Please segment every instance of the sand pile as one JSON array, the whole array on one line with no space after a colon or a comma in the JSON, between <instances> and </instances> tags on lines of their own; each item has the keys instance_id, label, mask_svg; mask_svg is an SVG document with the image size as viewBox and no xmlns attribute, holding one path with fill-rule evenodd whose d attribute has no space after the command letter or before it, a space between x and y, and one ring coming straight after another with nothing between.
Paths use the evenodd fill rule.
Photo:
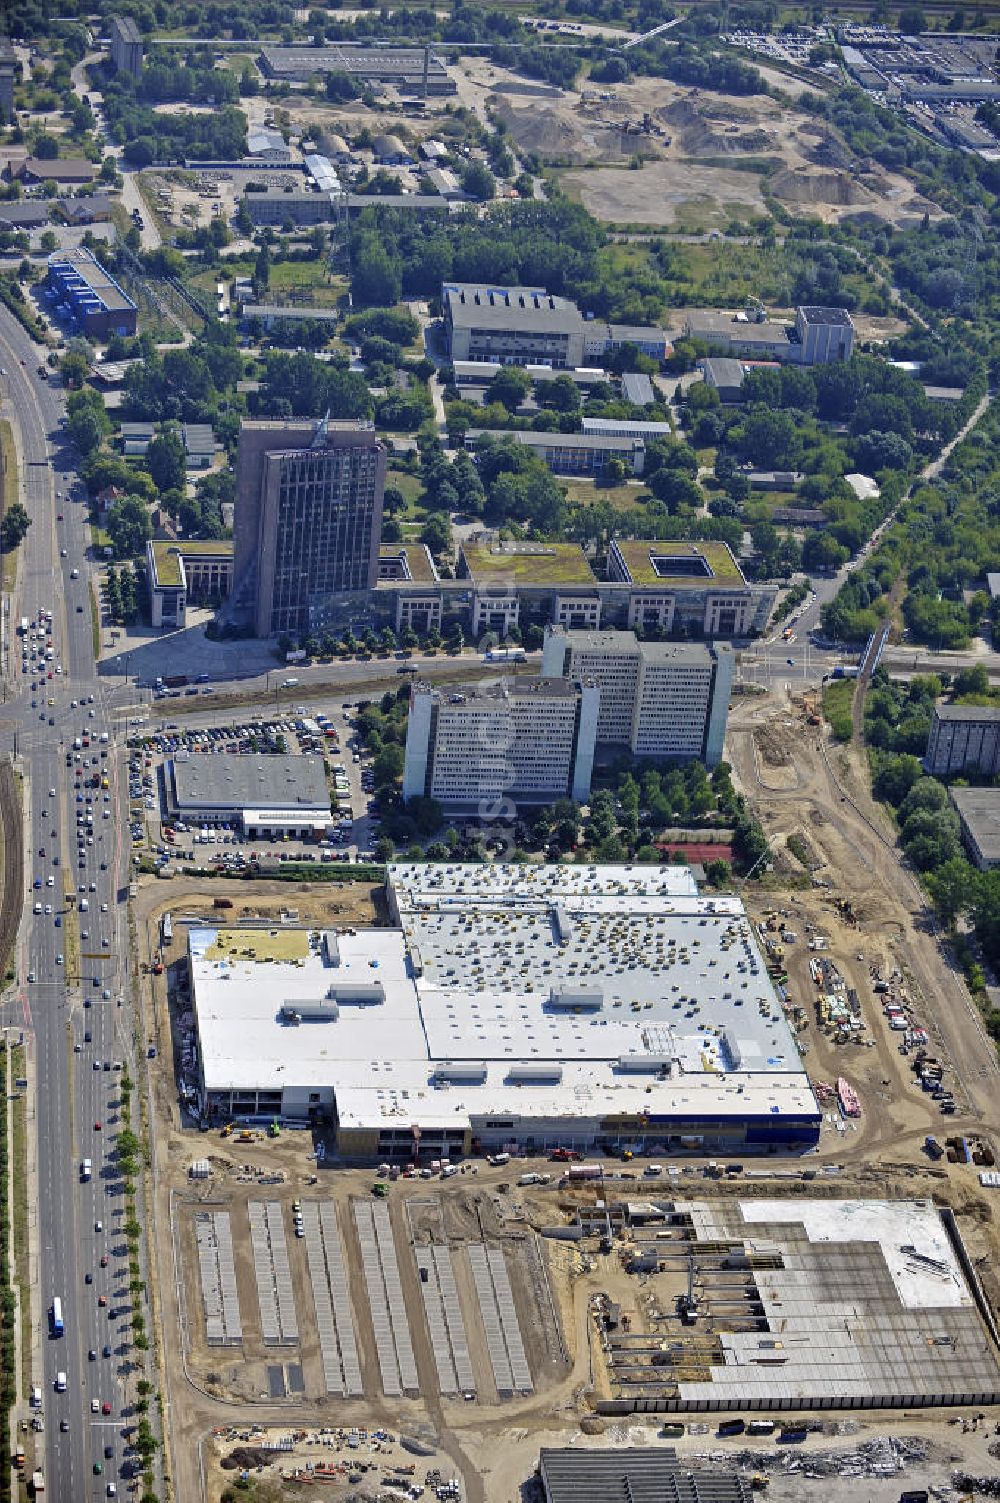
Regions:
<instances>
[{"instance_id":1,"label":"sand pile","mask_svg":"<svg viewBox=\"0 0 1000 1503\"><path fill-rule=\"evenodd\" d=\"M777 142L776 133L765 129L732 132L715 129L706 121L690 126L682 132L678 142L685 153L695 156L755 155L773 148Z\"/></svg>"},{"instance_id":2,"label":"sand pile","mask_svg":"<svg viewBox=\"0 0 1000 1503\"><path fill-rule=\"evenodd\" d=\"M621 132L603 129L583 121L577 122L565 114L535 102L530 109L516 109L507 101L498 99L498 112L508 125L516 147L522 152L536 154L543 160L579 165L590 163L620 160L623 154Z\"/></svg>"},{"instance_id":3,"label":"sand pile","mask_svg":"<svg viewBox=\"0 0 1000 1503\"><path fill-rule=\"evenodd\" d=\"M786 168L773 176L769 184L774 196L788 203L805 204L822 204L840 206L864 205L873 202L873 195L857 183L846 172L828 172Z\"/></svg>"}]
</instances>

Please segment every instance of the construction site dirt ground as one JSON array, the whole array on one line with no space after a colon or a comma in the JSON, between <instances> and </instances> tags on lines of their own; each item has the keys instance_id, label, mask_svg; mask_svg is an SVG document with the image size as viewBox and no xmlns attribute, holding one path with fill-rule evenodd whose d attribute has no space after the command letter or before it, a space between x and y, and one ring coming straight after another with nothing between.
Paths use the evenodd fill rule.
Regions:
<instances>
[{"instance_id":1,"label":"construction site dirt ground","mask_svg":"<svg viewBox=\"0 0 1000 1503\"><path fill-rule=\"evenodd\" d=\"M579 92L536 88L529 93L515 78L483 64L467 67L465 84L489 89L488 107L506 123L516 147L563 171L560 185L600 220L710 230L736 217L765 211L764 191L804 213L831 222L857 214L870 214L894 224L918 223L926 211L933 219L942 212L917 194L906 178L859 160L837 132L793 104L766 95L734 98L649 77Z\"/></svg>"},{"instance_id":2,"label":"construction site dirt ground","mask_svg":"<svg viewBox=\"0 0 1000 1503\"><path fill-rule=\"evenodd\" d=\"M319 1398L306 1258L284 1215L302 1344L306 1394L276 1402L270 1396L266 1366L286 1360L250 1340L247 1366L223 1349L199 1348L200 1291L185 1201L204 1194L232 1209L241 1309L249 1332L258 1308L245 1219L247 1199L335 1199L360 1332L368 1316L351 1209L352 1198L370 1200L373 1171L319 1169L308 1132L242 1145L181 1128L166 1012L168 968L163 977L143 978L147 1034L164 1040L158 1060L148 1062L154 1118L156 1225L169 1228L173 1195L182 1253L177 1269L170 1236L157 1236L157 1338L165 1363L176 1497L199 1496L199 1467L205 1465L212 1503L234 1473L219 1471L211 1431L227 1425L380 1427L430 1441L435 1452L415 1465L459 1476L472 1503L516 1503L542 1445L652 1441L655 1425L604 1426L601 1436L582 1436L579 1425L607 1384L591 1336L590 1298L604 1291L628 1310L638 1308L639 1289L614 1252L608 1255L535 1235L598 1193L594 1187L524 1189L507 1196L504 1223L495 1220L499 1184L514 1184L522 1165L478 1169L451 1181L402 1181L391 1186L389 1202L400 1264L411 1258L405 1200L421 1200L452 1246L483 1236L506 1249L536 1391L500 1402L486 1372L477 1402L442 1398L432 1382L415 1399L385 1400L374 1371L370 1337L362 1340L365 1399ZM704 1177L704 1159L679 1160L684 1197L794 1193L930 1199L951 1205L992 1307L1000 1309L1000 1248L993 1204L971 1164L931 1164L921 1149L927 1132L980 1134L990 1144L999 1080L995 1052L936 933L920 890L899 862L892 828L870 797L866 771L855 752L834 745L825 726L809 725L806 704L777 694L738 703L730 719L727 757L771 841L774 869L761 887L743 891L752 918L778 910L797 939L784 948L790 998L804 1009L805 1062L814 1080L848 1079L861 1100L861 1119L845 1123L828 1114L818 1151L798 1166L778 1160L776 1174L835 1164L839 1172L797 1187L783 1178L718 1183ZM291 908L307 924L385 923L376 888L197 882L143 882L137 904L140 958L151 959L163 909L229 923L255 914L274 920ZM900 1486L949 1481L956 1455L976 1473L998 1473L981 1430L965 1435L944 1416L918 1414L849 1420L833 1414L801 1452L856 1445L862 1435L922 1434L931 1439L931 1456L895 1478L809 1478L768 1466L774 1499L897 1500ZM949 1123L919 1089L872 990L872 969L901 972L916 1015L946 1066L958 1109ZM867 1027L864 1044L835 1044L818 1022L807 944L812 934L825 936L827 954L859 995ZM407 1264L405 1302L421 1377L432 1370L418 1286ZM536 1247L556 1313L543 1322L537 1275L519 1276L521 1250ZM721 1449L709 1433L670 1442L692 1460ZM356 1484L321 1484L328 1496L377 1495L375 1471ZM206 1188L193 1190L188 1165L207 1155L218 1169ZM186 1372L179 1289L194 1330L190 1373ZM284 1180L266 1187L239 1179L243 1163ZM277 1484L259 1497L301 1496L301 1485ZM804 841L809 873L785 843L796 834ZM233 910L213 911L212 899L231 896ZM555 1330L566 1348L561 1358L550 1344ZM181 954L177 925L169 962ZM485 1356L470 1354L480 1376ZM468 1317L468 1285L459 1292Z\"/></svg>"}]
</instances>

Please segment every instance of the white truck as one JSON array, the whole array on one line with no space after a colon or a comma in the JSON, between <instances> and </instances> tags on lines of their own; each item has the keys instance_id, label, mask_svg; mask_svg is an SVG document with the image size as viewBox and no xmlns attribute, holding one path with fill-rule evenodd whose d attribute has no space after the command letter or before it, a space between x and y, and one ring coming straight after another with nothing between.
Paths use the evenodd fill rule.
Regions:
<instances>
[{"instance_id":1,"label":"white truck","mask_svg":"<svg viewBox=\"0 0 1000 1503\"><path fill-rule=\"evenodd\" d=\"M92 1176L92 1160L89 1158L85 1158L81 1161L80 1170L80 1176L81 1182L86 1182L91 1180Z\"/></svg>"}]
</instances>

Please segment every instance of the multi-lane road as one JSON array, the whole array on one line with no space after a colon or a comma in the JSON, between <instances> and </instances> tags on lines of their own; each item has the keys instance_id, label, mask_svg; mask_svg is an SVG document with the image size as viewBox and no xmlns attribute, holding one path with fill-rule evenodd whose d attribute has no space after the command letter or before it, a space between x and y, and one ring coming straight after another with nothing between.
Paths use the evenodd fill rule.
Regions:
<instances>
[{"instance_id":1,"label":"multi-lane road","mask_svg":"<svg viewBox=\"0 0 1000 1503\"><path fill-rule=\"evenodd\" d=\"M120 1486L129 1414L130 1298L121 1186L114 1164L121 1076L112 1065L131 1058L128 998L128 937L124 906L128 888L127 811L105 690L97 676L94 658L86 506L75 494L74 458L61 430L62 393L36 376L42 353L8 312L0 309L0 363L7 375L6 413L15 421L21 494L33 523L23 545L18 594L7 605L3 645L4 702L0 722L0 755L15 755L24 776L25 908L17 947L17 984L3 1006L3 1024L26 1031L36 1134L28 1195L31 1212L34 1353L33 1379L43 1390L45 1484L55 1499L103 1499ZM36 625L25 660L17 627L22 616ZM53 1333L50 1310L55 1297L61 1300L65 1333ZM91 745L74 761L73 742L86 736ZM36 626L45 610L52 613L51 635ZM80 1168L85 1157L93 1161L93 1177L84 1183ZM57 1375L65 1373L66 1391L57 1391Z\"/></svg>"}]
</instances>

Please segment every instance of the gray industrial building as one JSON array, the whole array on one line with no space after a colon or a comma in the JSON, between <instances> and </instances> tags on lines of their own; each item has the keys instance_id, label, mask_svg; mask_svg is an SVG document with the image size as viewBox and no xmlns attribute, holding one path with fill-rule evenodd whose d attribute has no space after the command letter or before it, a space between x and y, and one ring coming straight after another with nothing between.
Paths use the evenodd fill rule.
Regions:
<instances>
[{"instance_id":1,"label":"gray industrial building","mask_svg":"<svg viewBox=\"0 0 1000 1503\"><path fill-rule=\"evenodd\" d=\"M603 477L610 462L616 460L624 463L626 475L642 476L645 462L645 444L643 438L613 433L567 433L526 430L469 429L466 434L466 446L475 451L485 442L509 440L530 450L556 474L592 476ZM662 426L669 432L669 425L651 425L658 429Z\"/></svg>"},{"instance_id":2,"label":"gray industrial building","mask_svg":"<svg viewBox=\"0 0 1000 1503\"><path fill-rule=\"evenodd\" d=\"M539 1455L538 1475L545 1503L751 1503L753 1496L750 1481L737 1473L693 1468L685 1457L682 1463L673 1447L592 1448L588 1447L542 1448Z\"/></svg>"},{"instance_id":3,"label":"gray industrial building","mask_svg":"<svg viewBox=\"0 0 1000 1503\"><path fill-rule=\"evenodd\" d=\"M741 361L728 357L710 357L701 362L706 384L718 391L720 402L724 404L737 404L741 402L745 370Z\"/></svg>"},{"instance_id":4,"label":"gray industrial building","mask_svg":"<svg viewBox=\"0 0 1000 1503\"><path fill-rule=\"evenodd\" d=\"M708 346L717 355L760 361L775 361L806 365L824 364L849 359L854 349L855 329L848 310L844 308L809 305L797 307L794 324L768 320L765 316L751 317L744 312L732 313L701 310L687 314L685 329L687 336Z\"/></svg>"},{"instance_id":5,"label":"gray industrial building","mask_svg":"<svg viewBox=\"0 0 1000 1503\"><path fill-rule=\"evenodd\" d=\"M961 823L962 838L971 859L980 870L992 870L1000 865L1000 789L994 787L982 788L963 787L950 789L950 797Z\"/></svg>"},{"instance_id":6,"label":"gray industrial building","mask_svg":"<svg viewBox=\"0 0 1000 1503\"><path fill-rule=\"evenodd\" d=\"M234 825L247 837L285 835L310 838L323 834L331 823L331 802L323 759L317 756L244 754L239 756L174 758L164 765L164 778L168 805L173 816L194 825Z\"/></svg>"},{"instance_id":7,"label":"gray industrial building","mask_svg":"<svg viewBox=\"0 0 1000 1503\"><path fill-rule=\"evenodd\" d=\"M110 56L117 72L126 74L137 79L142 72L143 58L142 36L135 21L132 16L116 17L111 18L109 27L110 41Z\"/></svg>"},{"instance_id":8,"label":"gray industrial building","mask_svg":"<svg viewBox=\"0 0 1000 1503\"><path fill-rule=\"evenodd\" d=\"M231 616L252 624L257 636L308 631L327 607L365 603L377 580L386 455L374 431L355 422L244 421L237 453L234 531L234 590L228 606Z\"/></svg>"},{"instance_id":9,"label":"gray industrial building","mask_svg":"<svg viewBox=\"0 0 1000 1503\"><path fill-rule=\"evenodd\" d=\"M665 330L656 326L624 326L585 318L575 303L538 287L518 286L501 287L468 283L444 283L441 291L449 356L452 362L475 360L521 365L546 364L561 370L593 365L627 344L656 359L665 359L670 347Z\"/></svg>"},{"instance_id":10,"label":"gray industrial building","mask_svg":"<svg viewBox=\"0 0 1000 1503\"><path fill-rule=\"evenodd\" d=\"M943 704L934 707L924 763L925 769L930 774L945 777L967 772L978 772L985 776L993 776L1000 772L1000 708L986 706Z\"/></svg>"},{"instance_id":11,"label":"gray industrial building","mask_svg":"<svg viewBox=\"0 0 1000 1503\"><path fill-rule=\"evenodd\" d=\"M316 74L345 73L361 86L393 86L399 93L418 96L455 94L457 88L442 60L428 48L368 47L345 43L326 47L265 45L258 58L258 65L267 78L292 82L304 82Z\"/></svg>"},{"instance_id":12,"label":"gray industrial building","mask_svg":"<svg viewBox=\"0 0 1000 1503\"><path fill-rule=\"evenodd\" d=\"M7 124L12 123L14 114L14 86L20 75L20 67L14 48L8 39L0 37L0 123Z\"/></svg>"}]
</instances>

